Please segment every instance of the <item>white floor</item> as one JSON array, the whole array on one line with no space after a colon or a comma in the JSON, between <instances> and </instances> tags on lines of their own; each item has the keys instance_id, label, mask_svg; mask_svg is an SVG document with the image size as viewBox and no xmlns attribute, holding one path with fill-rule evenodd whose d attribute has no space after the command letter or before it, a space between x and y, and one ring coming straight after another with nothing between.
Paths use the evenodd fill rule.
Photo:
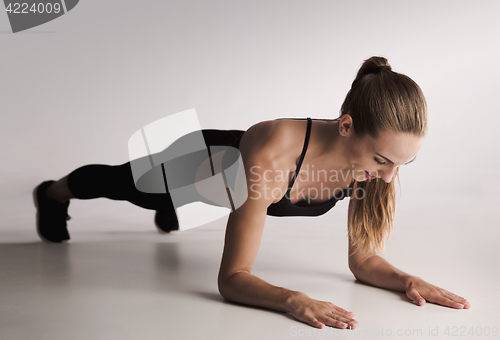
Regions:
<instances>
[{"instance_id":1,"label":"white floor","mask_svg":"<svg viewBox=\"0 0 500 340\"><path fill-rule=\"evenodd\" d=\"M2 202L0 235L0 339L73 339L229 339L350 338L369 339L402 338L447 338L484 339L497 338L500 326L498 306L499 258L498 199L490 197L468 199L439 197L412 202L407 196L399 202L395 229L384 256L395 266L469 299L472 305L471 310L456 310L432 304L418 307L409 302L404 294L375 288L356 282L347 265L346 228L347 200L340 203L326 215L315 218L268 218L260 251L253 269L254 274L273 284L304 292L314 298L330 301L355 313L360 325L358 331L336 331L332 327L319 331L282 313L228 303L218 293L216 281L223 243L225 219L197 228L169 235L158 234L153 223L153 212L138 208L128 203L107 200L71 201L69 226L71 241L65 244L47 244L39 241L34 228L34 208L28 194L18 201Z\"/></svg>"}]
</instances>

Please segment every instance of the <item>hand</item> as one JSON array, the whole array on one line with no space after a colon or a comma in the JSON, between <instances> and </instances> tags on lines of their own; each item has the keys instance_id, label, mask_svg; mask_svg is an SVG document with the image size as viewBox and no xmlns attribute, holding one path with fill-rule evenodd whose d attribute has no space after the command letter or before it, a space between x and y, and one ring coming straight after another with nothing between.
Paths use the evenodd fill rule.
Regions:
<instances>
[{"instance_id":1,"label":"hand","mask_svg":"<svg viewBox=\"0 0 500 340\"><path fill-rule=\"evenodd\" d=\"M464 298L454 294L446 290L428 283L420 278L418 277L410 276L405 283L407 296L416 304L420 306L424 305L426 301L449 307L460 309L467 309L471 307L471 304Z\"/></svg>"},{"instance_id":2,"label":"hand","mask_svg":"<svg viewBox=\"0 0 500 340\"><path fill-rule=\"evenodd\" d=\"M314 327L322 329L325 325L342 329L350 328L351 329L355 329L359 324L354 318L353 320L354 313L345 310L337 306L330 302L315 300L300 292L295 292L291 299L290 306L292 316L299 320L307 323Z\"/></svg>"}]
</instances>

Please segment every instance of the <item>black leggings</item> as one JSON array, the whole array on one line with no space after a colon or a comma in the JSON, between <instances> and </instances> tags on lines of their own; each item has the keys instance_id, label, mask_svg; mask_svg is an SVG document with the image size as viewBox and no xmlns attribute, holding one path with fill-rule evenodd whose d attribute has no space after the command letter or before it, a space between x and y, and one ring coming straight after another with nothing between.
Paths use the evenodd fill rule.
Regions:
<instances>
[{"instance_id":1,"label":"black leggings","mask_svg":"<svg viewBox=\"0 0 500 340\"><path fill-rule=\"evenodd\" d=\"M146 209L163 211L176 213L169 193L145 193L138 190L135 185L132 173L130 162L125 163L120 165L91 164L83 166L71 172L68 176L68 185L69 189L74 196L79 199L83 199L106 198L114 200L127 201L133 204ZM239 147L239 142L244 131L240 130L216 130L211 129L202 131L206 146L211 146L221 145ZM182 142L182 137L175 142Z\"/></svg>"},{"instance_id":2,"label":"black leggings","mask_svg":"<svg viewBox=\"0 0 500 340\"><path fill-rule=\"evenodd\" d=\"M68 185L69 189L74 196L79 199L83 199L106 198L116 200L128 201L133 204L146 209L168 211L175 211L169 193L163 194L144 193L136 189L131 168L130 161L121 165L111 166L113 165L95 164L85 165L71 172L68 177Z\"/></svg>"}]
</instances>

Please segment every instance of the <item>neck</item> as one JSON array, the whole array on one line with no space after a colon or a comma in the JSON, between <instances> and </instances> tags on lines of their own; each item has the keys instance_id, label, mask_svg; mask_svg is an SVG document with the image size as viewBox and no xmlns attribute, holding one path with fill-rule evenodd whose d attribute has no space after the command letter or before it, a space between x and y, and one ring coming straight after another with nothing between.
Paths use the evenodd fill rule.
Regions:
<instances>
[{"instance_id":1,"label":"neck","mask_svg":"<svg viewBox=\"0 0 500 340\"><path fill-rule=\"evenodd\" d=\"M348 138L341 135L339 131L339 121L336 120L324 125L319 135L319 138L318 159L323 160L324 164L328 164L328 168L340 171L341 176L347 176L350 169L349 165L347 148ZM349 178L351 178L351 174L349 174Z\"/></svg>"}]
</instances>

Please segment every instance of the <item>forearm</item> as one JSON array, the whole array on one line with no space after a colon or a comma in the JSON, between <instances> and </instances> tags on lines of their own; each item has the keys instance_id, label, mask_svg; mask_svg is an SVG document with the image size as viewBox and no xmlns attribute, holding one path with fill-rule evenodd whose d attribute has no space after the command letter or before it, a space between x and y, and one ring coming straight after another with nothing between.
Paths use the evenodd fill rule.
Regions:
<instances>
[{"instance_id":1,"label":"forearm","mask_svg":"<svg viewBox=\"0 0 500 340\"><path fill-rule=\"evenodd\" d=\"M396 268L390 264L383 258L377 255L374 255L361 263L361 264L351 267L351 270L358 280L378 287L398 291L405 291L408 281L412 276Z\"/></svg>"},{"instance_id":2,"label":"forearm","mask_svg":"<svg viewBox=\"0 0 500 340\"><path fill-rule=\"evenodd\" d=\"M223 282L219 283L219 290L222 296L229 301L255 306L262 307L282 312L290 312L290 306L292 297L296 292L285 288L274 286L259 278L247 272L238 272L233 274Z\"/></svg>"}]
</instances>

